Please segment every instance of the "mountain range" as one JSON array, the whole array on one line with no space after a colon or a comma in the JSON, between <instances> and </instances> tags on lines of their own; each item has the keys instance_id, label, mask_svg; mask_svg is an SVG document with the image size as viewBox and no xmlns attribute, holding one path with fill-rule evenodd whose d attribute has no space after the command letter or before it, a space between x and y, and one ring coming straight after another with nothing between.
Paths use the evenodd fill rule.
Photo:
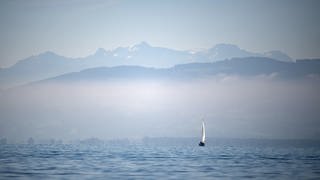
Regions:
<instances>
[{"instance_id":1,"label":"mountain range","mask_svg":"<svg viewBox=\"0 0 320 180\"><path fill-rule=\"evenodd\" d=\"M121 47L108 51L100 47L94 54L81 58L69 58L58 55L50 51L18 61L17 63L10 67L0 69L0 87L5 88L23 84L29 82L37 81L79 71L88 72L83 70L92 68L107 67L110 69L116 66L139 66L148 67L144 69L157 68L167 68L166 70L162 69L161 71L172 71L170 70L186 66L205 66L212 67L215 72L225 73L224 67L227 64L232 64L233 70L235 65L248 67L247 68L241 67L244 71L252 72L253 71L263 70L264 68L251 67L257 62L252 59L262 59L267 60L275 64L274 68L279 68L276 66L283 66L283 64L291 64L288 66L295 66L295 61L287 55L279 51L272 51L264 53L255 53L244 50L235 45L227 44L219 44L211 48L197 52L176 50L160 47L154 47L145 42L140 43L130 47ZM238 59L248 59L248 62L242 61L237 64ZM188 64L191 63L190 65L177 65L180 64Z\"/></svg>"},{"instance_id":2,"label":"mountain range","mask_svg":"<svg viewBox=\"0 0 320 180\"><path fill-rule=\"evenodd\" d=\"M296 79L315 76L320 77L320 60L300 60L294 63L283 62L264 57L244 57L242 58L235 58L209 63L196 63L180 64L170 68L157 68L137 66L127 66L105 67L90 68L77 72L69 73L39 81L31 84L37 84L57 82L59 83L82 82L108 81L129 80L156 80L185 80L212 77L218 75L232 75L248 77L262 75L270 76L274 78L287 79Z\"/></svg>"}]
</instances>

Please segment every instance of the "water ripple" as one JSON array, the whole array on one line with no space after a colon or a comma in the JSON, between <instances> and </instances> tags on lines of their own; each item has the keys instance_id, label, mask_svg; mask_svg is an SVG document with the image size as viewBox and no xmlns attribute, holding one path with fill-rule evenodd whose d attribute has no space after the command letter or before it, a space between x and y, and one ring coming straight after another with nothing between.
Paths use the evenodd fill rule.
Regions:
<instances>
[{"instance_id":1,"label":"water ripple","mask_svg":"<svg viewBox=\"0 0 320 180\"><path fill-rule=\"evenodd\" d=\"M214 178L239 179L255 178L264 179L276 178L281 179L297 179L320 178L320 150L319 146L293 146L295 145L285 146L275 145L268 143L264 145L251 143L243 144L235 144L237 145L219 144L213 145L200 148L196 146L154 145L145 146L141 144L124 146L117 146L103 145L99 146L71 145L0 145L0 179L18 178L23 177L41 179L45 178L88 179L104 178L117 179L154 179L158 178L163 179L210 179Z\"/></svg>"}]
</instances>

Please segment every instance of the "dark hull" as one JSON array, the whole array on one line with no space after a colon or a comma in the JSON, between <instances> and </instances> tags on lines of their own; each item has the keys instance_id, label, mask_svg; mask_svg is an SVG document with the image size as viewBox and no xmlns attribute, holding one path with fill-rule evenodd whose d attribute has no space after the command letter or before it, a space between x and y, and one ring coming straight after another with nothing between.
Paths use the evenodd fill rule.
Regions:
<instances>
[{"instance_id":1,"label":"dark hull","mask_svg":"<svg viewBox=\"0 0 320 180\"><path fill-rule=\"evenodd\" d=\"M201 142L200 141L199 146L205 146L205 143Z\"/></svg>"}]
</instances>

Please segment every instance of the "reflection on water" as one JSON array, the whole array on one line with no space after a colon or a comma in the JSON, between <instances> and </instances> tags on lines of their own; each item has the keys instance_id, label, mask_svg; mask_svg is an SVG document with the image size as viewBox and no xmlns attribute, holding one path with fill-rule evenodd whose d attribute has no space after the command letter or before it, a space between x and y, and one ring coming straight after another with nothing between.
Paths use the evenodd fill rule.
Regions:
<instances>
[{"instance_id":1,"label":"reflection on water","mask_svg":"<svg viewBox=\"0 0 320 180\"><path fill-rule=\"evenodd\" d=\"M199 178L203 179L222 178L251 178L268 179L272 178L287 179L293 179L320 178L320 144L316 141L283 141L261 140L221 140L211 142L205 147L198 147L196 142L172 143L141 143L126 145L103 144L99 145L62 144L54 145L19 145L5 144L0 146L0 178L18 177L39 178L120 178L126 179L129 178L151 178L190 179Z\"/></svg>"}]
</instances>

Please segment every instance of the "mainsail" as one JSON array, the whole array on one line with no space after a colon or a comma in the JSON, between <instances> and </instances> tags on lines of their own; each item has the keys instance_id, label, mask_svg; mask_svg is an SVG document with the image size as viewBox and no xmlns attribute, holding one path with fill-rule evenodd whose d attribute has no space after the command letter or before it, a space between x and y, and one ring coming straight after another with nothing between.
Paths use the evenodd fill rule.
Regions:
<instances>
[{"instance_id":1,"label":"mainsail","mask_svg":"<svg viewBox=\"0 0 320 180\"><path fill-rule=\"evenodd\" d=\"M201 142L204 143L205 143L205 126L203 121L202 124L202 137Z\"/></svg>"}]
</instances>

